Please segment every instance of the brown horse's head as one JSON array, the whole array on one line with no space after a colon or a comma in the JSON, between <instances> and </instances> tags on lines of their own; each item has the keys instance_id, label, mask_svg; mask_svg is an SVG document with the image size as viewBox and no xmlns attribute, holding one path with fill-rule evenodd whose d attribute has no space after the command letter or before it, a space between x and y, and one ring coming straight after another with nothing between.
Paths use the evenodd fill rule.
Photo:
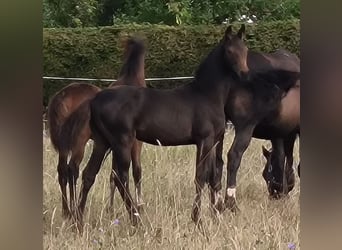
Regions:
<instances>
[{"instance_id":1,"label":"brown horse's head","mask_svg":"<svg viewBox=\"0 0 342 250\"><path fill-rule=\"evenodd\" d=\"M223 40L223 44L225 52L225 58L229 64L238 76L242 79L247 79L249 71L247 64L247 59L248 49L243 40L245 32L245 25L243 24L237 34L233 35L232 31L232 27L231 25L226 29L225 34Z\"/></svg>"},{"instance_id":2,"label":"brown horse's head","mask_svg":"<svg viewBox=\"0 0 342 250\"><path fill-rule=\"evenodd\" d=\"M283 185L282 176L283 178L282 169L287 166L285 166L285 164L282 166L275 166L275 162L279 162L277 161L272 161L272 158L276 157L277 156L272 157L273 152L269 150L268 150L263 146L262 147L263 154L266 159L266 162L262 175L266 183L270 196L274 198L280 198L282 193L283 194L287 194L294 188L295 180L294 172L292 167L287 168L285 170L287 188L284 188Z\"/></svg>"}]
</instances>

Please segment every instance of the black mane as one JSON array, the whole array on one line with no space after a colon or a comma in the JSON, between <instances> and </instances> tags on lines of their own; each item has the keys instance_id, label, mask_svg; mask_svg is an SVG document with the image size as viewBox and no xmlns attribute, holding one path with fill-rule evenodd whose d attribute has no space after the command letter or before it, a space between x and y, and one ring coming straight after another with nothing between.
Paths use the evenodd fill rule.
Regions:
<instances>
[{"instance_id":1,"label":"black mane","mask_svg":"<svg viewBox=\"0 0 342 250\"><path fill-rule=\"evenodd\" d=\"M295 86L296 82L298 81L300 77L300 73L298 72L291 71L280 69L268 69L270 70L262 71L250 71L250 75L248 80L245 81L241 81L245 84L250 85L254 89L261 88L259 89L266 88L270 88L274 87L286 92L291 88Z\"/></svg>"},{"instance_id":2,"label":"black mane","mask_svg":"<svg viewBox=\"0 0 342 250\"><path fill-rule=\"evenodd\" d=\"M224 55L224 49L223 44L221 41L202 61L195 73L195 79L192 84L198 86L212 86L212 84L219 83L221 80L230 76L234 76L235 72L231 69L230 65L226 61Z\"/></svg>"}]
</instances>

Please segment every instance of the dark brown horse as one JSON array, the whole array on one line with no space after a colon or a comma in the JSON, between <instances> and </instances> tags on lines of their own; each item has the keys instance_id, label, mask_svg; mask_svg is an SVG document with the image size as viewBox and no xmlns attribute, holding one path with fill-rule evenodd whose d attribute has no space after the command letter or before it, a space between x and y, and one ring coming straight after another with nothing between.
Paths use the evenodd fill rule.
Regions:
<instances>
[{"instance_id":1,"label":"dark brown horse","mask_svg":"<svg viewBox=\"0 0 342 250\"><path fill-rule=\"evenodd\" d=\"M290 130L288 134L282 138L274 138L271 140L272 144L273 152L272 154L263 147L263 153L267 160L265 168L263 172L263 176L267 184L270 195L274 197L280 197L279 192L286 194L293 189L295 182L294 174L292 170L293 160L293 151L295 140L298 133L299 136L300 118L300 81L292 88L290 90L283 99L279 108L278 119L280 121L271 126L280 127L294 128L294 130ZM270 54L255 52L250 52L248 56L248 65L250 69L270 68L288 70L298 72L300 72L300 60L296 55L288 51L282 49ZM286 179L286 182L281 183L288 186L283 188L274 180L281 178ZM284 166L284 162L286 162L286 166ZM283 176L282 172L286 173ZM276 179L275 176L279 176Z\"/></svg>"},{"instance_id":2,"label":"dark brown horse","mask_svg":"<svg viewBox=\"0 0 342 250\"><path fill-rule=\"evenodd\" d=\"M261 119L278 107L281 95L291 87L298 78L298 74L287 71L269 71L261 74L249 75L247 64L247 49L242 40L244 25L236 35L232 35L232 29L229 25L221 42L210 53L197 70L194 81L189 84L174 89L162 90L122 86L101 91L90 103L91 115L90 124L94 138L94 148L90 159L82 175L83 184L80 194L79 213L81 222L88 193L93 184L107 150L111 149L116 157L113 166L115 175L115 181L134 226L139 220L139 214L129 192L128 179L128 171L131 156L130 152L135 138L153 145L174 146L195 144L197 148L195 181L196 187L196 195L193 206L192 215L193 222L200 223L201 192L207 182L210 187L211 207L219 209L223 201L218 192L221 187L221 173L217 171L216 164L215 147L224 134L226 118L225 109L228 103L236 106L237 100L233 96L247 93L255 97L254 103ZM237 113L245 111L237 109Z\"/></svg>"},{"instance_id":3,"label":"dark brown horse","mask_svg":"<svg viewBox=\"0 0 342 250\"><path fill-rule=\"evenodd\" d=\"M93 98L101 89L93 85L77 83L78 84L70 84L55 94L51 100L48 109L48 118L51 142L59 155L58 168L57 166L59 182L62 193L62 211L64 217L68 217L74 209L74 203L76 191L76 183L79 173L79 165L83 158L86 143L93 137L89 125L90 114L89 111L89 100ZM137 39L131 39L126 40L124 55L124 63L119 75L118 81L111 84L110 87L121 85L133 85L145 87L144 72L144 62L145 48L143 42ZM131 151L132 156L133 174L137 190L137 198L140 202L141 191L140 182L141 177L140 156L142 142L135 141ZM113 183L114 178L112 173L110 180L111 184L111 200L110 205L112 208L115 186ZM69 211L66 190L67 183L69 183L70 197L70 209ZM68 164L68 157L70 154L70 159Z\"/></svg>"},{"instance_id":4,"label":"dark brown horse","mask_svg":"<svg viewBox=\"0 0 342 250\"><path fill-rule=\"evenodd\" d=\"M297 83L282 100L278 116L278 119L282 119L281 123L274 124L274 127L295 127L294 131L289 131L289 134L281 138L274 138L270 141L272 142L273 153L267 153L264 148L263 151L264 155L268 157L265 168L263 172L263 176L267 184L270 195L274 197L279 195L280 190L284 195L293 190L295 178L292 170L293 160L293 149L297 133L299 136L300 118L300 82ZM296 55L286 50L280 49L270 54L251 51L249 51L247 63L251 70L268 69L268 68L288 70L296 72L300 72L300 60ZM288 187L282 188L274 179L285 178L288 182L281 182ZM293 126L294 122L298 126ZM283 158L285 153L285 161ZM286 162L286 166L284 166L284 162ZM285 172L284 176L281 172ZM275 176L282 176L275 178Z\"/></svg>"}]
</instances>

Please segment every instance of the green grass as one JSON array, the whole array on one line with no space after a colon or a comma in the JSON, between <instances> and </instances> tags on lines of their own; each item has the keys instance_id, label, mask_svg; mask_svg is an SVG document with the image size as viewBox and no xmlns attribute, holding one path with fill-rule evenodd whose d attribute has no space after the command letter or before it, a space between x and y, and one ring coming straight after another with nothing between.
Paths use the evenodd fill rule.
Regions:
<instances>
[{"instance_id":1,"label":"green grass","mask_svg":"<svg viewBox=\"0 0 342 250\"><path fill-rule=\"evenodd\" d=\"M81 237L74 232L71 223L67 221L63 222L61 215L61 196L57 176L57 154L53 149L48 138L44 138L44 144L43 225L44 249L199 249L288 249L288 243L294 243L299 250L300 216L300 210L299 197L300 183L296 176L296 186L287 198L276 201L268 199L266 187L261 175L265 161L261 152L261 145L270 146L269 142L253 139L243 158L237 178L237 201L241 212L235 215L226 210L216 221L212 217L209 208L208 190L206 187L202 200L202 219L209 236L209 241L195 228L190 216L195 192L194 180L195 164L195 146L159 147L145 144L142 153L143 177L142 181L143 197L145 205L142 215L142 225L137 230L130 225L128 216L119 193L115 192L114 214L110 215L106 210L109 194L109 175L111 167L111 155L104 163L88 196L84 220L85 224L84 233ZM226 154L232 142L233 131L228 131L225 138L224 159L226 164ZM91 146L86 149L86 155L81 165L81 172L89 157ZM295 165L298 165L298 141L295 146ZM134 198L134 187L130 170L131 192ZM222 182L225 189L226 168L224 172ZM120 220L118 225L112 224L115 219ZM81 182L81 177L78 181L78 192Z\"/></svg>"}]
</instances>

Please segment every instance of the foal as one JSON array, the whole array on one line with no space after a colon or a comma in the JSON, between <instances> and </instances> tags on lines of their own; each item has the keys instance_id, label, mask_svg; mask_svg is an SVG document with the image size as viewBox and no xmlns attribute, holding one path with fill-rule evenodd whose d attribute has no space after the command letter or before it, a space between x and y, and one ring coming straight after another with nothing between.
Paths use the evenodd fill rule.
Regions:
<instances>
[{"instance_id":1,"label":"foal","mask_svg":"<svg viewBox=\"0 0 342 250\"><path fill-rule=\"evenodd\" d=\"M90 115L89 106L89 102L101 89L93 85L87 84L70 84L55 94L51 100L48 109L48 118L51 142L59 155L58 166L58 178L62 193L62 213L64 218L70 216L74 209L76 189L76 183L79 173L79 166L83 158L86 143L92 138L92 133L89 124ZM146 88L144 72L145 44L137 38L130 38L126 41L124 55L124 62L119 75L118 81L111 84L109 87L120 85L134 85ZM141 186L140 182L141 176L140 156L142 143L136 140L133 145L131 153L132 157L133 175L136 187L137 201L141 205ZM111 187L110 209L113 205L113 197L115 188L113 172L110 179ZM69 181L70 193L70 211L67 202L66 186ZM68 157L70 153L70 160L68 164Z\"/></svg>"}]
</instances>

